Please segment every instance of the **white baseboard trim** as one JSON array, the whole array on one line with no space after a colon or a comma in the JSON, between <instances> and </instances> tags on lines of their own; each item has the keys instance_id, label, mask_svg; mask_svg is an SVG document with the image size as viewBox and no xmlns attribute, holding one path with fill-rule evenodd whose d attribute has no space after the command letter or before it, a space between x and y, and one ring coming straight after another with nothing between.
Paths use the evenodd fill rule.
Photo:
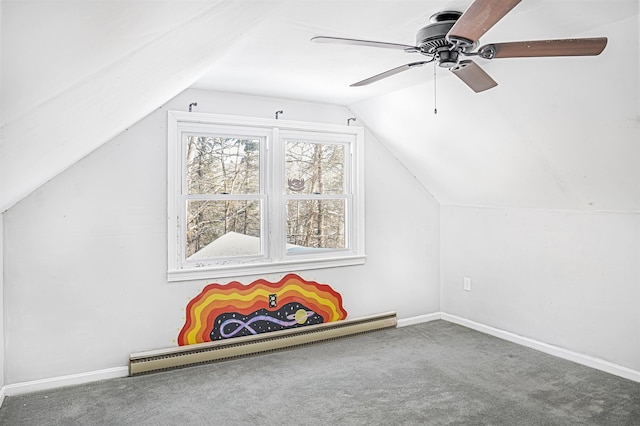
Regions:
<instances>
[{"instance_id":1,"label":"white baseboard trim","mask_svg":"<svg viewBox=\"0 0 640 426\"><path fill-rule=\"evenodd\" d=\"M82 384L107 379L127 377L129 374L128 367L117 367L106 369L82 373L37 380L6 385L2 388L4 395L11 396L52 389L66 386Z\"/></svg>"},{"instance_id":2,"label":"white baseboard trim","mask_svg":"<svg viewBox=\"0 0 640 426\"><path fill-rule=\"evenodd\" d=\"M6 391L5 386L1 386L3 387L0 387L0 407L1 407L3 402L6 395Z\"/></svg>"},{"instance_id":3,"label":"white baseboard trim","mask_svg":"<svg viewBox=\"0 0 640 426\"><path fill-rule=\"evenodd\" d=\"M509 332L446 313L441 313L441 319L453 323L496 337L551 355L622 377L636 382L640 382L640 372L632 369L609 362L604 360L568 350Z\"/></svg>"},{"instance_id":4,"label":"white baseboard trim","mask_svg":"<svg viewBox=\"0 0 640 426\"><path fill-rule=\"evenodd\" d=\"M413 317L402 319L397 320L397 327L402 327L422 323L433 321L441 319L441 312L436 312L436 313L421 315Z\"/></svg>"}]
</instances>

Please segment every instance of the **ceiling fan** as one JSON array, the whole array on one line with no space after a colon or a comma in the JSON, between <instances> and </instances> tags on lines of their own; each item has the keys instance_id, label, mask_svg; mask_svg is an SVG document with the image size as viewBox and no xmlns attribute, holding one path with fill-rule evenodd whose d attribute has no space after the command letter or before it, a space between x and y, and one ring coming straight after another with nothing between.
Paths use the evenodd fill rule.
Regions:
<instances>
[{"instance_id":1,"label":"ceiling fan","mask_svg":"<svg viewBox=\"0 0 640 426\"><path fill-rule=\"evenodd\" d=\"M477 56L484 59L528 57L575 56L598 56L605 48L607 41L606 37L570 39L525 41L487 44L475 50L479 44L479 39L493 26L518 4L522 0L475 0L465 12L451 11L440 12L431 16L429 24L418 31L415 46L357 39L321 36L313 37L311 41L323 43L335 43L401 50L407 53L417 53L427 56L427 60L409 63L389 70L353 84L350 87L367 85L407 70L435 62L441 67L447 68L477 93L494 87L498 84L473 60L464 58Z\"/></svg>"}]
</instances>

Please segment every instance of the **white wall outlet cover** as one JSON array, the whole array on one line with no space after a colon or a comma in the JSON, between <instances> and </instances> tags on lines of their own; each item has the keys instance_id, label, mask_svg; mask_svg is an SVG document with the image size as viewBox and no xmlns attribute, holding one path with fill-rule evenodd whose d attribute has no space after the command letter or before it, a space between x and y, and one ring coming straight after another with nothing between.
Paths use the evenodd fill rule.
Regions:
<instances>
[{"instance_id":1,"label":"white wall outlet cover","mask_svg":"<svg viewBox=\"0 0 640 426\"><path fill-rule=\"evenodd\" d=\"M471 291L471 278L465 277L464 276L463 285L463 289L466 291Z\"/></svg>"}]
</instances>

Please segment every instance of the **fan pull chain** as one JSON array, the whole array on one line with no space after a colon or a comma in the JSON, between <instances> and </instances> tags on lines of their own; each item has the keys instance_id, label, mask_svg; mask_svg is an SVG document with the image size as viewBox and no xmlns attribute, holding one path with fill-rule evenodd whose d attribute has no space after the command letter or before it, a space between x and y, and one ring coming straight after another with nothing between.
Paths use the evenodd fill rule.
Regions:
<instances>
[{"instance_id":1,"label":"fan pull chain","mask_svg":"<svg viewBox=\"0 0 640 426\"><path fill-rule=\"evenodd\" d=\"M436 78L436 61L434 61L434 79L433 77L434 83L434 115L437 115L437 96L436 89L437 91Z\"/></svg>"}]
</instances>

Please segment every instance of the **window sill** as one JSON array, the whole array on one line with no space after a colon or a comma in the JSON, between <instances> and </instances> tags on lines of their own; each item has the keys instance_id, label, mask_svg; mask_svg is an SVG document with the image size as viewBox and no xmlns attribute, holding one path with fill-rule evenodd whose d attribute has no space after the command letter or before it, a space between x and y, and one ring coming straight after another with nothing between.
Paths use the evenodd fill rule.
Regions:
<instances>
[{"instance_id":1,"label":"window sill","mask_svg":"<svg viewBox=\"0 0 640 426\"><path fill-rule=\"evenodd\" d=\"M191 269L171 270L167 271L167 278L169 282L188 281L192 280L215 279L244 276L253 275L260 275L272 273L285 273L302 270L308 270L360 265L364 264L366 259L366 255L351 255L351 256L327 258L321 259L290 260L271 263L260 263L236 265L229 265L195 268Z\"/></svg>"}]
</instances>

